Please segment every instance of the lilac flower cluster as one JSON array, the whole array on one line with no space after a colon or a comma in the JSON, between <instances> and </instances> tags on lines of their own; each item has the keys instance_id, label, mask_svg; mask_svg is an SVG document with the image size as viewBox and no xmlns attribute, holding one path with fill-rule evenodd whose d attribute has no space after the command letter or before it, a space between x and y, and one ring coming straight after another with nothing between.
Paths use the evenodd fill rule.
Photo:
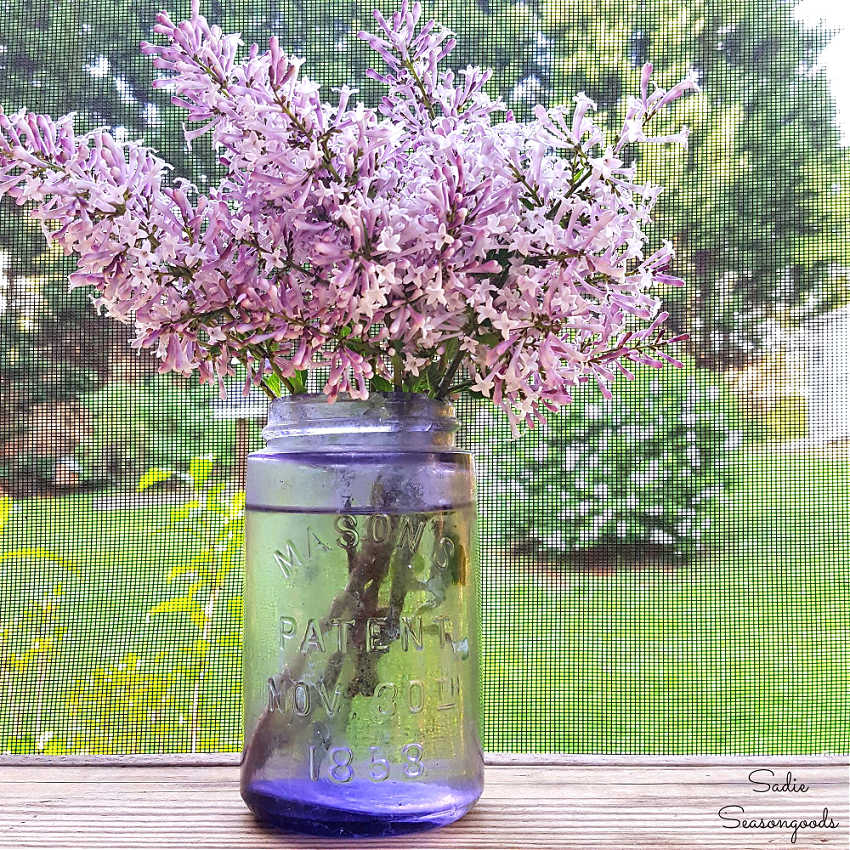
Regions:
<instances>
[{"instance_id":1,"label":"lilac flower cluster","mask_svg":"<svg viewBox=\"0 0 850 850\"><path fill-rule=\"evenodd\" d=\"M0 193L33 204L46 236L79 259L70 284L95 288L95 302L115 318L136 324L135 346L154 349L165 369L221 382L240 361L269 394L303 390L306 374L319 371L328 397L393 388L444 397L465 388L482 394L508 411L513 423L532 421L570 401L574 385L594 378L607 395L606 382L633 362L658 367L674 360L662 349L682 337L664 338L656 284L682 284L662 272L673 256L669 243L646 257L644 231L661 188L636 183L634 166L623 164L623 147L635 142L686 142L686 134L647 136L647 121L697 83L691 76L668 91L650 88L651 65L643 69L640 96L629 99L622 132L608 144L593 117L594 104L580 93L573 109L536 107L533 120L522 124L484 91L490 72L469 67L456 75L438 66L455 45L450 32L431 21L419 28L420 5L404 6L388 21L375 12L381 34L359 34L384 61L385 69L370 75L387 86L378 108L366 109L345 86L331 105L320 98L319 86L301 73L302 61L286 55L274 37L264 53L255 44L238 60L240 39L208 24L194 0L190 19L177 24L160 12L155 30L167 43L141 45L164 75L154 85L167 88L192 123L188 143L208 133L227 174L206 195L184 179L167 180L168 165L140 143L118 143L103 129L76 136L71 115L57 120L25 112L0 115Z\"/></svg>"}]
</instances>

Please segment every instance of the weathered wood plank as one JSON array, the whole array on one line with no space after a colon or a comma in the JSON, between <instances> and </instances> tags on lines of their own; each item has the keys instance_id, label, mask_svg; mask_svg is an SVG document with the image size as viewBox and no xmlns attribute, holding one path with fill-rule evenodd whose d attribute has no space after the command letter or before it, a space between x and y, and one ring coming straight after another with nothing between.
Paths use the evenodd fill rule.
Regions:
<instances>
[{"instance_id":1,"label":"weathered wood plank","mask_svg":"<svg viewBox=\"0 0 850 850\"><path fill-rule=\"evenodd\" d=\"M850 756L824 754L804 755L662 755L528 753L486 752L483 757L487 765L512 766L560 765L571 766L602 766L608 764L620 767L632 765L641 766L650 763L655 766L712 765L784 765L791 759L795 765L849 764ZM155 765L204 766L219 765L223 766L239 764L241 756L238 752L188 754L88 755L84 754L53 756L0 754L0 768L13 765L100 766L105 764L134 767Z\"/></svg>"},{"instance_id":2,"label":"weathered wood plank","mask_svg":"<svg viewBox=\"0 0 850 850\"><path fill-rule=\"evenodd\" d=\"M610 758L596 763L488 765L486 791L477 807L461 821L441 830L393 839L356 841L356 848L533 848L650 848L757 850L761 848L846 848L850 847L848 784L850 769L846 758L822 757L815 759L790 756L713 761L686 759L674 764L671 757L630 757L627 765ZM0 763L0 847L29 848L230 848L339 848L353 844L285 834L257 825L239 799L237 770L234 764L186 764L174 756L141 763L136 759L80 765L71 760L31 760L23 764ZM820 819L825 806L838 827L801 830L792 845L790 827L756 830L725 827L717 812L724 806L743 806L748 818ZM757 793L748 775L758 768L770 768L781 784L790 770L797 785L808 785L808 791Z\"/></svg>"}]
</instances>

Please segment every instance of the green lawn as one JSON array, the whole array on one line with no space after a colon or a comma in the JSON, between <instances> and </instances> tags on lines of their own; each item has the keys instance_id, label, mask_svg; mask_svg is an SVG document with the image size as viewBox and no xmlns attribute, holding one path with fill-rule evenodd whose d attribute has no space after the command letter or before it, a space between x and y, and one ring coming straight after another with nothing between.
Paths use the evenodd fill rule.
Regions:
<instances>
[{"instance_id":1,"label":"green lawn","mask_svg":"<svg viewBox=\"0 0 850 850\"><path fill-rule=\"evenodd\" d=\"M507 561L485 544L485 743L488 749L587 752L801 753L848 749L848 639L850 635L850 459L814 454L786 454L767 446L741 451L735 462L735 487L715 529L711 553L689 567L626 569L605 575ZM9 621L46 595L57 579L65 579L55 622L66 630L52 660L31 664L14 689L26 698L0 701L0 739L24 749L47 730L59 741L86 733L69 722L67 692L87 681L89 702L102 702L114 716L114 729L131 723L145 698L155 699L163 672L180 662L195 634L182 614L147 617L148 608L172 594L165 576L190 554L183 534L167 527L168 505L94 512L90 496L20 501L0 543L0 552L20 547L45 546L78 564L74 571L36 561L22 561L6 573L0 589L0 621ZM222 655L209 680L206 703L208 726L217 733L202 742L205 747L239 747L237 654ZM161 750L186 747L184 687L161 726L111 744L108 729L93 748ZM137 680L129 698L117 698L92 671L110 669L113 683L130 651L142 661L129 671ZM23 733L12 739L10 725Z\"/></svg>"},{"instance_id":2,"label":"green lawn","mask_svg":"<svg viewBox=\"0 0 850 850\"><path fill-rule=\"evenodd\" d=\"M848 643L850 627L850 460L813 454L783 454L767 446L742 451L735 462L734 489L715 529L712 551L700 561L672 571L644 567L603 575L551 569L534 571L490 567L484 606L492 623L485 648L486 740L490 749L612 753L812 753L848 749Z\"/></svg>"},{"instance_id":3,"label":"green lawn","mask_svg":"<svg viewBox=\"0 0 850 850\"><path fill-rule=\"evenodd\" d=\"M33 499L16 503L12 518L0 540L0 552L23 548L44 547L72 563L73 567L62 567L37 559L17 559L0 588L0 622L10 620L36 607L60 580L63 592L55 613L55 626L64 632L55 655L18 673L14 690L25 699L0 701L0 743L9 739L13 725L21 728L22 740L7 746L28 749L39 735L50 730L58 741L90 736L69 718L69 692L83 687L87 703L83 711L89 722L95 713L112 715L106 737L122 726L134 728L117 741L92 740L91 749L139 749L147 752L187 747L186 707L189 703L189 684L183 668L190 662L184 649L197 638L197 631L183 613L148 616L150 607L174 595L177 586L168 581L169 572L195 555L189 536L169 522L174 505L150 503L145 507L98 510L95 506L100 500L139 500L134 494ZM214 746L237 750L240 744L241 720L233 673L239 672L232 653L220 654L210 676L206 704L208 714L217 718ZM170 714L153 730L141 713L160 697L166 675L177 675L171 686ZM32 637L32 628L13 636L18 654Z\"/></svg>"}]
</instances>

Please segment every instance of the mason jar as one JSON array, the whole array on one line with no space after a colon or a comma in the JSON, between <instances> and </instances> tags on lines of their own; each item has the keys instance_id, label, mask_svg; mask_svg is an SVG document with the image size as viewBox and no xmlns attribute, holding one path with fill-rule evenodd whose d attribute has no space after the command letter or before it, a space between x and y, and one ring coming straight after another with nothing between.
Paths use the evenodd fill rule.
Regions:
<instances>
[{"instance_id":1,"label":"mason jar","mask_svg":"<svg viewBox=\"0 0 850 850\"><path fill-rule=\"evenodd\" d=\"M483 763L479 732L480 603L474 468L470 454L455 447L456 420L451 405L411 393L373 394L367 401L342 398L331 404L318 395L289 396L273 401L263 436L267 447L248 457L246 491L246 571L244 595L244 746L241 774L241 797L258 817L288 829L335 836L387 835L447 824L461 817L476 802L483 788Z\"/></svg>"}]
</instances>

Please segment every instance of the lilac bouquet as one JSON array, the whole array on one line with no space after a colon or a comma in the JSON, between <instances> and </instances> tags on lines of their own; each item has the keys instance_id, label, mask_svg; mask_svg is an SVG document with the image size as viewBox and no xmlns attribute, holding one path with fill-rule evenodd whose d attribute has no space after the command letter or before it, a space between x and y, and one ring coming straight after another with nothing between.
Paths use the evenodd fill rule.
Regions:
<instances>
[{"instance_id":1,"label":"lilac bouquet","mask_svg":"<svg viewBox=\"0 0 850 850\"><path fill-rule=\"evenodd\" d=\"M616 369L629 375L630 362L657 367L675 360L663 349L683 337L665 337L659 296L651 292L654 284L682 284L662 271L674 256L669 242L647 257L645 229L661 188L636 182L634 165L625 165L624 151L630 143L686 143L688 132L650 137L646 125L661 110L697 84L691 75L667 91L650 87L651 65L643 66L639 96L629 98L622 130L608 143L593 118L594 103L579 93L573 109L536 107L533 120L524 124L484 89L491 72L470 67L455 74L439 67L456 44L449 31L432 21L418 27L422 9L405 3L388 21L376 12L380 35L360 33L386 66L369 74L387 87L376 110L364 107L347 86L337 90L335 105L322 101L317 84L301 74L302 61L288 56L273 37L265 53L253 44L239 60L240 37L210 26L193 0L190 19L176 24L162 11L154 29L167 43L140 47L166 75L156 81L188 115L187 143L209 133L226 176L206 194L184 179L167 180L169 165L139 142L120 143L102 128L78 137L71 114L57 120L24 111L0 116L0 193L33 205L47 238L79 258L70 285L94 287L94 302L114 318L136 325L135 347L155 350L163 371L198 372L203 382L223 381L240 362L270 396L304 391L308 374L320 373L329 400L341 393L364 399L370 391L401 390L442 398L468 388L506 409L514 427L570 402L575 384L595 379L604 394Z\"/></svg>"}]
</instances>

